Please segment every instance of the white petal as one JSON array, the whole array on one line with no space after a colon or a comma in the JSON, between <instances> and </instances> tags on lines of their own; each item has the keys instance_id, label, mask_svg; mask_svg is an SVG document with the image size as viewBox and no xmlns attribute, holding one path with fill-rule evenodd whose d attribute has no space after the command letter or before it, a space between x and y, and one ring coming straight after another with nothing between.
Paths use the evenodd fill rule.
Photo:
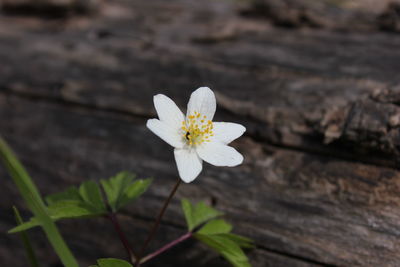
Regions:
<instances>
[{"instance_id":1,"label":"white petal","mask_svg":"<svg viewBox=\"0 0 400 267\"><path fill-rule=\"evenodd\" d=\"M217 141L215 141L208 143L204 144L196 148L196 150L201 159L213 165L218 166L227 166L231 167L239 165L243 162L243 156L237 151L232 147L226 145Z\"/></svg>"},{"instance_id":2,"label":"white petal","mask_svg":"<svg viewBox=\"0 0 400 267\"><path fill-rule=\"evenodd\" d=\"M194 111L199 112L202 116L206 116L207 121L208 120L212 120L216 110L216 99L214 94L212 90L207 87L201 87L194 91L191 95L188 105L187 113L187 117L190 115L194 115Z\"/></svg>"},{"instance_id":3,"label":"white petal","mask_svg":"<svg viewBox=\"0 0 400 267\"><path fill-rule=\"evenodd\" d=\"M246 128L240 124L223 122L214 122L213 125L214 129L213 127L214 138L224 144L227 144L231 142L241 136L246 130Z\"/></svg>"},{"instance_id":4,"label":"white petal","mask_svg":"<svg viewBox=\"0 0 400 267\"><path fill-rule=\"evenodd\" d=\"M154 103L158 116L161 121L166 123L172 127L179 128L181 127L184 120L185 119L183 114L176 104L175 103L175 102L168 97L162 94L157 94L159 95L155 95L153 99Z\"/></svg>"},{"instance_id":5,"label":"white petal","mask_svg":"<svg viewBox=\"0 0 400 267\"><path fill-rule=\"evenodd\" d=\"M199 157L194 149L175 149L174 152L175 158L177 165L179 174L181 178L184 182L189 183L193 181L200 173L202 169L202 161Z\"/></svg>"},{"instance_id":6,"label":"white petal","mask_svg":"<svg viewBox=\"0 0 400 267\"><path fill-rule=\"evenodd\" d=\"M181 135L178 129L173 128L168 125L168 124L157 119L149 119L147 122L146 126L155 134L172 146L176 148L180 148L184 146L184 140Z\"/></svg>"}]
</instances>

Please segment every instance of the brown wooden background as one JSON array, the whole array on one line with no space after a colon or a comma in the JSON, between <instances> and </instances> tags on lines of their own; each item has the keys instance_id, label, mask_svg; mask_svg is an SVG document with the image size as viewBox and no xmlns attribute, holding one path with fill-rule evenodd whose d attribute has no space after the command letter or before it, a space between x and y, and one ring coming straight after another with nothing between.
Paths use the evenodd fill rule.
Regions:
<instances>
[{"instance_id":1,"label":"brown wooden background","mask_svg":"<svg viewBox=\"0 0 400 267\"><path fill-rule=\"evenodd\" d=\"M120 217L135 248L140 245L152 220L175 181L177 173L171 148L145 128L146 119L155 116L151 97L157 93L168 94L184 109L191 92L199 86L209 86L217 92L218 110L215 120L240 122L248 128L245 136L233 144L245 155L245 164L236 168L217 168L207 165L199 178L193 183L182 186L167 213L152 250L185 232L178 198L187 197L194 201L204 200L225 212L238 233L254 238L258 247L248 254L254 266L400 266L400 173L398 169L400 137L400 7L387 1L319 1L261 0L257 1L221 0L134 0L90 1L90 7L80 1L67 1L65 5L57 6L50 0L33 5L27 0L16 1L2 0L5 7L0 17L0 132L16 151L44 194L53 193L88 179L106 178L121 170L130 170L143 177L154 176L154 183L148 193ZM59 226L84 267L101 257L124 257L124 251L106 220L63 221ZM28 215L20 198L4 169L0 166L0 258L1 266L27 267L19 238L4 233L14 225L11 206L16 204ZM187 242L145 266L179 267L228 266L218 256L194 242ZM31 232L44 266L61 266L39 229Z\"/></svg>"}]
</instances>

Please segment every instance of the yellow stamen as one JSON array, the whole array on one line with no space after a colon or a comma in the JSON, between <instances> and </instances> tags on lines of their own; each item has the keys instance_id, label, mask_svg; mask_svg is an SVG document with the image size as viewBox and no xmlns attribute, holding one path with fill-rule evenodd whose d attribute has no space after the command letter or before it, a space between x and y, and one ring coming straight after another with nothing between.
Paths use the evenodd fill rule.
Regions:
<instances>
[{"instance_id":1,"label":"yellow stamen","mask_svg":"<svg viewBox=\"0 0 400 267\"><path fill-rule=\"evenodd\" d=\"M210 142L209 137L214 136L213 131L213 124L211 120L204 120L208 117L196 111L187 117L187 120L182 122L182 127L183 133L182 135L188 145L192 146L193 145L199 145L205 142Z\"/></svg>"}]
</instances>

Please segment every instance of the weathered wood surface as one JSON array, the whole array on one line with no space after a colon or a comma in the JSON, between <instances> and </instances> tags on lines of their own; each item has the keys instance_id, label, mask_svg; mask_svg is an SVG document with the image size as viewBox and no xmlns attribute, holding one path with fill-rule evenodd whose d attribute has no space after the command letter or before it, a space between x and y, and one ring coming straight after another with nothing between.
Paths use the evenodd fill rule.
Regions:
<instances>
[{"instance_id":1,"label":"weathered wood surface","mask_svg":"<svg viewBox=\"0 0 400 267\"><path fill-rule=\"evenodd\" d=\"M144 176L155 176L155 181L149 192L126 212L122 219L132 241L144 239L149 222L155 215L177 176L171 149L144 127L146 119L155 116L152 100L154 94L162 92L175 99L183 108L191 91L203 84L217 90L219 109L215 119L240 122L247 127L246 136L234 144L245 156L245 164L236 168L215 168L208 165L195 183L182 186L166 215L164 229L152 245L153 249L184 232L178 200L181 196L213 203L233 221L237 232L255 238L258 247L249 254L254 266L399 266L400 228L400 173L397 166L399 160L400 90L400 36L382 31L380 18L387 13L385 5L372 9L343 8L337 28L328 23L317 28L301 24L289 25L292 29L282 28L275 18L264 19L265 14L254 16L253 4L224 1L117 1L103 3L97 15L49 20L18 16L0 16L0 132L16 150L44 194L56 192L67 186L89 179L100 179L126 169ZM64 222L62 228L83 266L93 263L96 258L107 256L124 257L124 252L106 222L92 220L81 222ZM189 241L147 266L225 266L224 262L206 249L191 250L198 245ZM10 180L0 168L4 190L1 199L0 229L3 233L13 225L10 205L24 207ZM0 258L5 266L27 266L20 260L23 254L17 237L1 234ZM57 261L39 231L33 231L39 246L44 248L39 257L50 266L56 266ZM363 28L342 22L361 12L367 20ZM303 1L311 7L310 12L321 9ZM327 9L327 21L334 15Z\"/></svg>"}]
</instances>

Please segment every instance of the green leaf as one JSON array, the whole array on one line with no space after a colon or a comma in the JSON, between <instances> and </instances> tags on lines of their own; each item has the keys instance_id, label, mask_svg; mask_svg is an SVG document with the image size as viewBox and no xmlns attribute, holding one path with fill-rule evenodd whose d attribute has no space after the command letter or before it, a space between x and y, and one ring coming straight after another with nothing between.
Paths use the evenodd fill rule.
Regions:
<instances>
[{"instance_id":1,"label":"green leaf","mask_svg":"<svg viewBox=\"0 0 400 267\"><path fill-rule=\"evenodd\" d=\"M232 229L232 225L221 219L216 219L218 220L213 220L206 223L197 233L202 234L208 235L225 233L229 233Z\"/></svg>"},{"instance_id":2,"label":"green leaf","mask_svg":"<svg viewBox=\"0 0 400 267\"><path fill-rule=\"evenodd\" d=\"M135 175L129 172L121 172L116 175L106 180L100 180L107 197L109 205L114 213L115 212L136 199L147 190L152 180L150 179L143 179L135 181Z\"/></svg>"},{"instance_id":3,"label":"green leaf","mask_svg":"<svg viewBox=\"0 0 400 267\"><path fill-rule=\"evenodd\" d=\"M78 189L75 187L71 187L66 190L62 192L50 195L46 197L46 200L49 204L49 212L52 218L56 220L60 219L69 218L76 218L100 216L105 214L107 212L105 204L102 197L99 185L93 181L85 181Z\"/></svg>"},{"instance_id":4,"label":"green leaf","mask_svg":"<svg viewBox=\"0 0 400 267\"><path fill-rule=\"evenodd\" d=\"M211 207L208 206L202 202L197 203L196 205L192 205L187 199L182 199L181 204L185 217L188 227L189 231L191 231L202 224L210 220L220 216L224 214L220 212Z\"/></svg>"},{"instance_id":5,"label":"green leaf","mask_svg":"<svg viewBox=\"0 0 400 267\"><path fill-rule=\"evenodd\" d=\"M221 236L225 237L233 241L241 247L244 248L254 248L255 246L254 241L251 239L238 235L230 233L223 233L225 234L221 234Z\"/></svg>"},{"instance_id":6,"label":"green leaf","mask_svg":"<svg viewBox=\"0 0 400 267\"><path fill-rule=\"evenodd\" d=\"M225 236L219 234L211 235L206 235L198 233L194 233L194 237L211 248L213 249L221 255L229 262L235 267L250 267L251 265L248 260L247 256L245 255L243 251L238 244L233 241Z\"/></svg>"},{"instance_id":7,"label":"green leaf","mask_svg":"<svg viewBox=\"0 0 400 267\"><path fill-rule=\"evenodd\" d=\"M222 219L214 219L217 217L222 215L222 213L208 206L201 202L196 205L192 205L188 200L184 199L181 202L184 213L189 230L191 232L202 224L204 224L198 231L193 234L194 237L200 241L213 249L221 255L235 267L250 267L251 265L242 249L242 248L250 248L254 247L252 240L238 235L232 234L232 225Z\"/></svg>"},{"instance_id":8,"label":"green leaf","mask_svg":"<svg viewBox=\"0 0 400 267\"><path fill-rule=\"evenodd\" d=\"M99 264L94 266L95 267L133 267L131 264L126 261L118 259L110 258L106 258L108 259L101 259L97 260L97 264Z\"/></svg>"},{"instance_id":9,"label":"green leaf","mask_svg":"<svg viewBox=\"0 0 400 267\"><path fill-rule=\"evenodd\" d=\"M29 262L31 267L39 267L39 266L36 255L35 254L28 235L25 231L22 231L20 234L21 239L23 243L27 256ZM15 207L13 207L14 212L16 221L18 225L24 224L23 223L23 221L17 208Z\"/></svg>"},{"instance_id":10,"label":"green leaf","mask_svg":"<svg viewBox=\"0 0 400 267\"><path fill-rule=\"evenodd\" d=\"M91 180L86 182L82 183L79 189L75 187L70 187L66 190L62 192L49 195L45 198L48 205L48 214L54 222L63 219L70 219L94 217L103 215L107 213L107 211L101 194L99 185ZM10 230L9 233L14 233L29 229L36 226L40 226L40 223L37 218L33 217L28 221Z\"/></svg>"},{"instance_id":11,"label":"green leaf","mask_svg":"<svg viewBox=\"0 0 400 267\"><path fill-rule=\"evenodd\" d=\"M152 181L152 179L142 179L136 181L125 189L123 194L116 206L117 210L125 206L130 202L135 200L136 199L145 192L146 192L148 188Z\"/></svg>"},{"instance_id":12,"label":"green leaf","mask_svg":"<svg viewBox=\"0 0 400 267\"><path fill-rule=\"evenodd\" d=\"M72 186L72 187L67 188L66 190L62 192L49 195L45 198L48 205L51 205L57 202L64 201L83 201L83 200L80 195L79 190L75 187Z\"/></svg>"},{"instance_id":13,"label":"green leaf","mask_svg":"<svg viewBox=\"0 0 400 267\"><path fill-rule=\"evenodd\" d=\"M78 264L59 232L56 226L48 213L48 211L33 181L17 158L2 138L0 136L0 156L3 161L5 166L29 208L36 218L46 234L47 238L60 258L65 267L78 267Z\"/></svg>"},{"instance_id":14,"label":"green leaf","mask_svg":"<svg viewBox=\"0 0 400 267\"><path fill-rule=\"evenodd\" d=\"M99 216L103 215L105 213L102 211L98 211L94 210L91 206L83 202L77 201L62 201L52 204L49 208L49 213L53 220L56 220L70 218L83 218Z\"/></svg>"},{"instance_id":15,"label":"green leaf","mask_svg":"<svg viewBox=\"0 0 400 267\"><path fill-rule=\"evenodd\" d=\"M108 201L109 204L113 211L116 211L119 200L122 195L124 190L128 185L132 183L135 177L135 175L128 172L121 172L116 175L106 180L105 179L101 180L101 183L106 194Z\"/></svg>"},{"instance_id":16,"label":"green leaf","mask_svg":"<svg viewBox=\"0 0 400 267\"><path fill-rule=\"evenodd\" d=\"M8 233L13 234L19 232L24 231L37 226L40 226L40 222L34 217L33 217L28 221L23 223L9 230Z\"/></svg>"},{"instance_id":17,"label":"green leaf","mask_svg":"<svg viewBox=\"0 0 400 267\"><path fill-rule=\"evenodd\" d=\"M96 210L93 207L82 200L77 201L75 200L61 200L55 203L53 199L47 202L52 203L48 207L48 212L50 216L53 221L57 221L61 219L65 219L88 218L93 217L100 216L105 214L105 212ZM39 221L33 216L29 221L22 224L9 230L9 233L14 233L26 230L40 225ZM61 195L62 193L58 193Z\"/></svg>"},{"instance_id":18,"label":"green leaf","mask_svg":"<svg viewBox=\"0 0 400 267\"><path fill-rule=\"evenodd\" d=\"M104 215L106 211L101 211L96 209L91 205L87 204L78 194L79 200L72 200L74 198L70 198L71 200L65 200L69 198L61 196L67 196L64 191L50 196L46 197L47 202L51 203L48 207L48 213L50 217L53 221L57 221L63 219L69 219L88 218L100 216ZM15 227L9 230L8 233L12 234L26 230L40 225L40 223L36 217L32 217L29 221Z\"/></svg>"},{"instance_id":19,"label":"green leaf","mask_svg":"<svg viewBox=\"0 0 400 267\"><path fill-rule=\"evenodd\" d=\"M99 185L96 182L92 181L84 181L79 188L79 193L82 198L86 204L90 207L93 213L106 213L107 211L105 204L102 197Z\"/></svg>"}]
</instances>

